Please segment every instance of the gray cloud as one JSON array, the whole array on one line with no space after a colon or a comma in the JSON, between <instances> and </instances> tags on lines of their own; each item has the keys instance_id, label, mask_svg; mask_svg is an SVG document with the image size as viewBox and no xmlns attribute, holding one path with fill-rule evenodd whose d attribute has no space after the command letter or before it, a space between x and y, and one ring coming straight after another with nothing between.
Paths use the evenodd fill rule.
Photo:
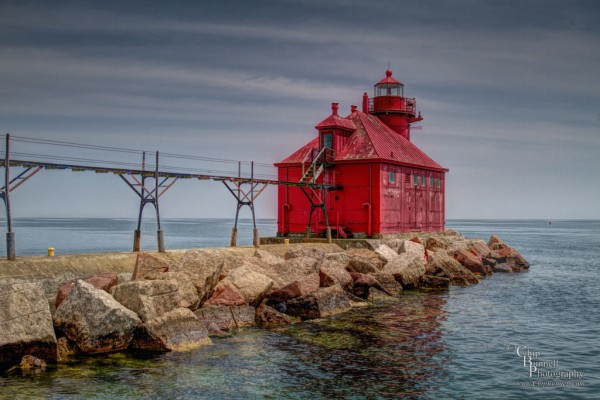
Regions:
<instances>
[{"instance_id":1,"label":"gray cloud","mask_svg":"<svg viewBox=\"0 0 600 400\"><path fill-rule=\"evenodd\" d=\"M315 136L314 125L329 114L329 102L340 101L343 111L360 102L363 91L370 92L390 61L395 76L405 83L407 96L415 96L425 118L423 129L414 133L415 142L450 171L447 218L460 217L589 217L600 218L600 192L589 185L600 172L595 160L600 152L598 129L600 42L599 27L600 7L593 1L456 2L352 1L285 1L196 2L18 2L0 5L0 129L19 135L241 159L278 161ZM49 215L86 215L91 209L65 196L59 203L72 205L57 209L53 203L32 208L15 207L15 213ZM166 216L182 217L199 212L184 196L173 196L165 204L173 204ZM52 184L67 185L41 177L20 189L23 198ZM203 215L230 216L234 207L226 201L206 208ZM94 215L132 216L136 211L104 207L95 208ZM181 192L207 192L209 197L228 198L219 184ZM273 199L266 199L259 210L263 216L274 216ZM113 184L103 181L99 185L111 192ZM93 204L92 192L80 194Z\"/></svg>"}]
</instances>

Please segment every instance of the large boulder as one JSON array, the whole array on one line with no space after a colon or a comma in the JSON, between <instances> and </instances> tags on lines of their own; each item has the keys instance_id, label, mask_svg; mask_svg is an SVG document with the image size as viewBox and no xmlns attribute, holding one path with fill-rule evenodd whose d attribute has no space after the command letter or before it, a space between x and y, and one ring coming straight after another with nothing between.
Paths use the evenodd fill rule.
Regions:
<instances>
[{"instance_id":1,"label":"large boulder","mask_svg":"<svg viewBox=\"0 0 600 400\"><path fill-rule=\"evenodd\" d=\"M111 288L118 284L118 276L113 273L99 273L101 274L96 274L83 279L83 281L90 284L96 288L103 290L110 294ZM64 284L59 288L55 301L54 305L56 309L64 299L69 295L75 284L76 278Z\"/></svg>"},{"instance_id":2,"label":"large boulder","mask_svg":"<svg viewBox=\"0 0 600 400\"><path fill-rule=\"evenodd\" d=\"M419 286L421 289L436 290L445 290L449 288L450 284L450 279L445 277L428 275L425 275L420 279Z\"/></svg>"},{"instance_id":3,"label":"large boulder","mask_svg":"<svg viewBox=\"0 0 600 400\"><path fill-rule=\"evenodd\" d=\"M247 327L255 325L256 308L246 305L235 306L213 305L205 306L195 311L196 316L207 326L213 324L221 330L226 331L230 329Z\"/></svg>"},{"instance_id":4,"label":"large boulder","mask_svg":"<svg viewBox=\"0 0 600 400\"><path fill-rule=\"evenodd\" d=\"M350 260L349 256L344 252L332 252L334 253L329 253L325 255L325 258L324 262L334 262L341 265L345 267L349 264Z\"/></svg>"},{"instance_id":5,"label":"large boulder","mask_svg":"<svg viewBox=\"0 0 600 400\"><path fill-rule=\"evenodd\" d=\"M236 328L241 328L255 326L256 324L255 320L256 316L256 308L252 306L244 305L240 305L236 306L230 306L230 309L233 316L235 322Z\"/></svg>"},{"instance_id":6,"label":"large boulder","mask_svg":"<svg viewBox=\"0 0 600 400\"><path fill-rule=\"evenodd\" d=\"M276 266L282 264L285 260L285 259L277 256L268 252L263 250L257 249L254 254L254 256L252 261L256 261L257 265L261 265Z\"/></svg>"},{"instance_id":7,"label":"large boulder","mask_svg":"<svg viewBox=\"0 0 600 400\"><path fill-rule=\"evenodd\" d=\"M507 265L515 271L520 271L524 269L529 269L529 264L525 258L515 249L509 246L508 247L501 249L497 251L500 257L504 258Z\"/></svg>"},{"instance_id":8,"label":"large boulder","mask_svg":"<svg viewBox=\"0 0 600 400\"><path fill-rule=\"evenodd\" d=\"M379 272L375 274L374 273L374 277L384 290L382 292L392 296L396 297L400 295L403 289L401 284L397 281L393 275L388 273L383 272Z\"/></svg>"},{"instance_id":9,"label":"large boulder","mask_svg":"<svg viewBox=\"0 0 600 400\"><path fill-rule=\"evenodd\" d=\"M365 299L369 298L369 292L371 288L376 289L384 293L389 296L392 294L386 291L381 285L374 276L370 274L356 273L350 273L353 281L353 294L358 297Z\"/></svg>"},{"instance_id":10,"label":"large boulder","mask_svg":"<svg viewBox=\"0 0 600 400\"><path fill-rule=\"evenodd\" d=\"M448 278L451 285L466 286L479 283L479 279L469 270L444 251L439 251L437 252L430 252L429 255L427 267L427 274L431 276L438 276Z\"/></svg>"},{"instance_id":11,"label":"large boulder","mask_svg":"<svg viewBox=\"0 0 600 400\"><path fill-rule=\"evenodd\" d=\"M499 250L507 247L509 246L505 244L502 239L500 239L497 235L493 234L490 238L487 244L488 247L492 250Z\"/></svg>"},{"instance_id":12,"label":"large boulder","mask_svg":"<svg viewBox=\"0 0 600 400\"><path fill-rule=\"evenodd\" d=\"M258 326L266 327L273 326L287 325L292 322L291 318L285 314L280 312L269 306L264 301L256 310L255 319Z\"/></svg>"},{"instance_id":13,"label":"large boulder","mask_svg":"<svg viewBox=\"0 0 600 400\"><path fill-rule=\"evenodd\" d=\"M204 306L213 305L222 305L233 306L242 305L246 304L246 300L240 291L233 284L229 283L219 283L215 288L211 296L204 304Z\"/></svg>"},{"instance_id":14,"label":"large boulder","mask_svg":"<svg viewBox=\"0 0 600 400\"><path fill-rule=\"evenodd\" d=\"M420 279L425 273L425 262L423 254L418 254L411 252L407 252L401 254L396 258L386 265L382 272L393 275L398 282L402 285L403 289L410 289L416 287Z\"/></svg>"},{"instance_id":15,"label":"large boulder","mask_svg":"<svg viewBox=\"0 0 600 400\"><path fill-rule=\"evenodd\" d=\"M179 307L179 290L177 282L172 280L145 280L141 281L134 281L121 284L114 287L112 291L114 299L124 306L133 311L140 317L142 321L146 322L173 310Z\"/></svg>"},{"instance_id":16,"label":"large boulder","mask_svg":"<svg viewBox=\"0 0 600 400\"><path fill-rule=\"evenodd\" d=\"M236 327L235 320L231 311L230 306L222 305L206 305L194 311L195 315L208 327L212 324L222 331L227 331Z\"/></svg>"},{"instance_id":17,"label":"large boulder","mask_svg":"<svg viewBox=\"0 0 600 400\"><path fill-rule=\"evenodd\" d=\"M179 307L189 308L190 310L194 310L198 307L200 299L196 288L186 273L180 272L165 272L157 276L157 280L168 280L175 281L178 287Z\"/></svg>"},{"instance_id":18,"label":"large boulder","mask_svg":"<svg viewBox=\"0 0 600 400\"><path fill-rule=\"evenodd\" d=\"M346 254L349 258L349 263L347 269L352 272L363 273L375 273L381 270L387 262L387 260L377 253L368 249L362 248L351 248L346 250Z\"/></svg>"},{"instance_id":19,"label":"large boulder","mask_svg":"<svg viewBox=\"0 0 600 400\"><path fill-rule=\"evenodd\" d=\"M226 259L225 254L214 249L203 249L199 250L187 250L181 257L171 264L170 271L177 272L183 272L187 274L197 290L198 295L200 299L199 304L202 304L209 296L219 280L219 277L224 268Z\"/></svg>"},{"instance_id":20,"label":"large boulder","mask_svg":"<svg viewBox=\"0 0 600 400\"><path fill-rule=\"evenodd\" d=\"M379 245L374 251L379 255L386 260L386 263L391 261L397 257L398 256L398 252L388 246L384 244Z\"/></svg>"},{"instance_id":21,"label":"large boulder","mask_svg":"<svg viewBox=\"0 0 600 400\"><path fill-rule=\"evenodd\" d=\"M151 320L147 321L138 327L136 331L130 347L137 349L151 351L185 351L194 349L212 343L208 336L208 332L204 324L200 322L196 315L187 308L177 308Z\"/></svg>"},{"instance_id":22,"label":"large boulder","mask_svg":"<svg viewBox=\"0 0 600 400\"><path fill-rule=\"evenodd\" d=\"M320 286L320 276L318 272L313 273L305 276L281 288L270 293L268 296L269 301L278 302L285 302L291 299L303 296L316 291Z\"/></svg>"},{"instance_id":23,"label":"large boulder","mask_svg":"<svg viewBox=\"0 0 600 400\"><path fill-rule=\"evenodd\" d=\"M473 251L462 249L454 251L453 255L454 259L472 272L476 274L484 276L488 274L487 270L483 267L483 260Z\"/></svg>"},{"instance_id":24,"label":"large boulder","mask_svg":"<svg viewBox=\"0 0 600 400\"><path fill-rule=\"evenodd\" d=\"M346 292L338 285L324 288L320 288L316 291L305 296L290 300L286 303L287 309L287 314L304 319L312 319L325 317L346 311L351 308Z\"/></svg>"},{"instance_id":25,"label":"large boulder","mask_svg":"<svg viewBox=\"0 0 600 400\"><path fill-rule=\"evenodd\" d=\"M169 266L166 260L162 259L157 256L147 253L138 253L137 256L133 274L132 276L132 280L157 279L159 275L169 270Z\"/></svg>"},{"instance_id":26,"label":"large boulder","mask_svg":"<svg viewBox=\"0 0 600 400\"><path fill-rule=\"evenodd\" d=\"M135 330L141 322L136 313L123 306L109 294L102 290L97 289L84 281L78 280L69 296L58 307L54 316L54 325L59 329L84 352L89 354L102 353L123 350L127 348L131 341Z\"/></svg>"},{"instance_id":27,"label":"large boulder","mask_svg":"<svg viewBox=\"0 0 600 400\"><path fill-rule=\"evenodd\" d=\"M302 246L303 247L298 247L291 249L285 253L284 257L286 261L293 258L304 257L310 257L314 258L318 260L322 260L325 256L325 251L321 249L312 247L308 247Z\"/></svg>"},{"instance_id":28,"label":"large boulder","mask_svg":"<svg viewBox=\"0 0 600 400\"><path fill-rule=\"evenodd\" d=\"M257 266L253 264L243 264L243 266L250 266L251 269L268 277L273 281L273 285L272 289L276 290L285 286L305 276L318 271L321 261L312 257L296 257L285 261L284 263L275 265L265 265Z\"/></svg>"},{"instance_id":29,"label":"large boulder","mask_svg":"<svg viewBox=\"0 0 600 400\"><path fill-rule=\"evenodd\" d=\"M231 271L228 277L222 280L222 284L231 284L237 288L243 296L247 304L255 306L261 303L273 286L273 280L267 276L253 270L253 268L249 265L244 265Z\"/></svg>"},{"instance_id":30,"label":"large boulder","mask_svg":"<svg viewBox=\"0 0 600 400\"><path fill-rule=\"evenodd\" d=\"M0 282L0 363L17 363L24 355L32 355L50 362L56 361L57 353L57 344L52 319L48 302L40 285L31 283L22 283Z\"/></svg>"},{"instance_id":31,"label":"large boulder","mask_svg":"<svg viewBox=\"0 0 600 400\"><path fill-rule=\"evenodd\" d=\"M319 268L320 284L321 287L327 287L336 285L340 285L345 291L352 291L353 282L350 273L346 269L344 265L330 260L325 260Z\"/></svg>"},{"instance_id":32,"label":"large boulder","mask_svg":"<svg viewBox=\"0 0 600 400\"><path fill-rule=\"evenodd\" d=\"M491 256L491 251L490 249L484 241L480 239L476 239L472 241L472 242L470 250L474 251L477 255L483 259L492 257Z\"/></svg>"},{"instance_id":33,"label":"large boulder","mask_svg":"<svg viewBox=\"0 0 600 400\"><path fill-rule=\"evenodd\" d=\"M405 253L418 255L422 257L424 257L425 249L423 245L414 241L410 240L405 240L401 242L398 252L399 254L403 254Z\"/></svg>"}]
</instances>

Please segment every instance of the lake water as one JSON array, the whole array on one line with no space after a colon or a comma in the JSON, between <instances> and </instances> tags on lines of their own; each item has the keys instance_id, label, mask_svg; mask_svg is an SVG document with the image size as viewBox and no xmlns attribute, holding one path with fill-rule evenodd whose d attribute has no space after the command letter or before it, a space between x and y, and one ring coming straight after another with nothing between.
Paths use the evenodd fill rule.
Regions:
<instances>
[{"instance_id":1,"label":"lake water","mask_svg":"<svg viewBox=\"0 0 600 400\"><path fill-rule=\"evenodd\" d=\"M393 302L384 302L327 319L274 329L245 329L230 338L214 340L213 345L189 353L169 353L150 356L115 354L86 358L72 364L49 369L45 374L0 374L0 398L90 398L105 399L188 398L211 399L261 398L320 399L347 398L355 399L398 398L450 399L600 398L600 262L600 221L522 221L452 220L447 225L467 236L487 238L494 232L519 250L532 264L528 272L509 274L496 274L471 287L452 287L450 291L430 293L409 291ZM46 247L52 246L62 253L130 250L134 223L130 220L16 220L18 254L44 254ZM164 223L167 248L227 246L232 222L228 220L171 220ZM274 234L276 221L261 220L259 226L262 235ZM246 220L239 233L246 245L251 242L252 226ZM148 249L155 248L153 227L150 223L143 246Z\"/></svg>"}]
</instances>

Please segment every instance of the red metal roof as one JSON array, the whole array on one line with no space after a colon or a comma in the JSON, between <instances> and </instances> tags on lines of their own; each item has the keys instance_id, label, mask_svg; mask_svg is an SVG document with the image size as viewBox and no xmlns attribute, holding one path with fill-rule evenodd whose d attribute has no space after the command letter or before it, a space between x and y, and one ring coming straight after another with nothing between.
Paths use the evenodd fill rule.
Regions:
<instances>
[{"instance_id":1,"label":"red metal roof","mask_svg":"<svg viewBox=\"0 0 600 400\"><path fill-rule=\"evenodd\" d=\"M386 69L386 77L381 80L374 85L375 86L377 86L383 84L389 84L402 85L403 87L403 84L392 77L392 71L388 69L387 71Z\"/></svg>"},{"instance_id":2,"label":"red metal roof","mask_svg":"<svg viewBox=\"0 0 600 400\"><path fill-rule=\"evenodd\" d=\"M415 145L391 129L375 116L356 111L345 118L337 117L353 124L354 130L343 149L336 149L336 156L335 161L347 162L352 161L371 161L375 160L441 171L447 171L428 156ZM319 141L317 137L281 162L277 164L300 163L311 149L319 147Z\"/></svg>"},{"instance_id":3,"label":"red metal roof","mask_svg":"<svg viewBox=\"0 0 600 400\"><path fill-rule=\"evenodd\" d=\"M352 121L345 118L340 117L337 115L333 114L328 117L317 125L314 127L319 130L326 128L339 128L351 131L356 130Z\"/></svg>"}]
</instances>

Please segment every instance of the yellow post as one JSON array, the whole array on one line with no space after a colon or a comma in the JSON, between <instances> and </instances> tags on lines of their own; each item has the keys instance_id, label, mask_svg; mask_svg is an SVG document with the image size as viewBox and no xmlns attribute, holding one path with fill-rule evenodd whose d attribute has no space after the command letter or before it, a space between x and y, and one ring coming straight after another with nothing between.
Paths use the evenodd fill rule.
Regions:
<instances>
[{"instance_id":1,"label":"yellow post","mask_svg":"<svg viewBox=\"0 0 600 400\"><path fill-rule=\"evenodd\" d=\"M47 253L48 257L54 257L55 255L55 248L51 247L50 246L47 250Z\"/></svg>"},{"instance_id":2,"label":"yellow post","mask_svg":"<svg viewBox=\"0 0 600 400\"><path fill-rule=\"evenodd\" d=\"M289 239L285 238L287 239L284 239L284 243L285 245L289 245L290 243Z\"/></svg>"}]
</instances>

